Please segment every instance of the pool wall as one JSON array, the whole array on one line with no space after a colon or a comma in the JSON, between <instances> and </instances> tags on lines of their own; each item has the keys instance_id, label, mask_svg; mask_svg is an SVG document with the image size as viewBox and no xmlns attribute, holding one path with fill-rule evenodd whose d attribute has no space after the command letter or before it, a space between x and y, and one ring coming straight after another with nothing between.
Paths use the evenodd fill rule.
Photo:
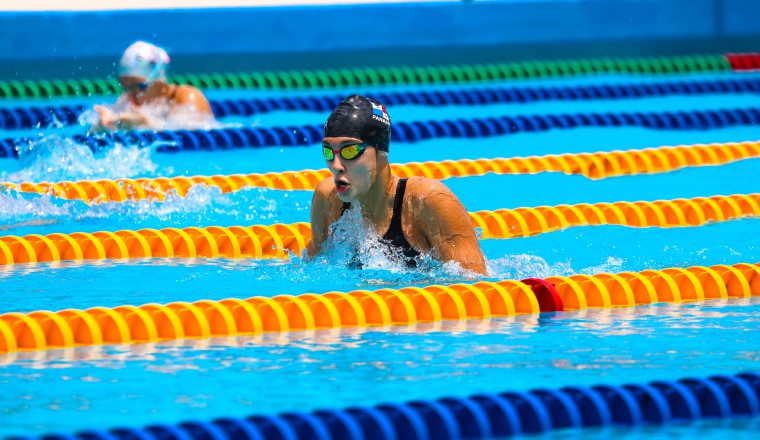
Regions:
<instances>
[{"instance_id":1,"label":"pool wall","mask_svg":"<svg viewBox=\"0 0 760 440\"><path fill-rule=\"evenodd\" d=\"M274 70L412 64L444 64L577 57L680 55L756 50L760 45L760 27L755 24L760 12L760 0L505 0L479 1L197 9L55 12L0 12L0 80L105 76L112 74L113 62L129 43L141 38L165 46L173 57L173 72L217 72L270 69Z\"/></svg>"}]
</instances>

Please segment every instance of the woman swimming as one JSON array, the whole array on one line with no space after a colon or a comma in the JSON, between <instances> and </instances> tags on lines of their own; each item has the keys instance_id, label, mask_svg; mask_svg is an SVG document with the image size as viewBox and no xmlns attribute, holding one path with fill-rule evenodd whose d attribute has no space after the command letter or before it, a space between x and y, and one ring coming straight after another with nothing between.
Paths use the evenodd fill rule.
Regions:
<instances>
[{"instance_id":1,"label":"woman swimming","mask_svg":"<svg viewBox=\"0 0 760 440\"><path fill-rule=\"evenodd\" d=\"M357 95L352 95L342 101L330 115L325 125L322 144L323 156L332 175L318 184L313 197L311 211L311 224L312 238L307 250L309 256L315 256L331 234L339 233L340 229L332 228L348 208L356 205L366 223L381 237L380 241L392 253L404 259L408 266L416 266L415 257L429 251L433 257L443 262L456 262L464 269L481 274L486 274L485 262L469 215L457 197L441 182L423 177L401 178L391 173L388 157L391 128L391 121L384 106L379 102Z\"/></svg>"},{"instance_id":2,"label":"woman swimming","mask_svg":"<svg viewBox=\"0 0 760 440\"><path fill-rule=\"evenodd\" d=\"M96 105L94 109L98 117L93 127L93 131L111 131L119 129L187 129L207 127L215 123L213 114L208 101L200 90L190 85L168 84L166 75L170 59L166 51L159 47L143 41L138 41L128 47L118 63L119 82L123 91L113 106Z\"/></svg>"}]
</instances>

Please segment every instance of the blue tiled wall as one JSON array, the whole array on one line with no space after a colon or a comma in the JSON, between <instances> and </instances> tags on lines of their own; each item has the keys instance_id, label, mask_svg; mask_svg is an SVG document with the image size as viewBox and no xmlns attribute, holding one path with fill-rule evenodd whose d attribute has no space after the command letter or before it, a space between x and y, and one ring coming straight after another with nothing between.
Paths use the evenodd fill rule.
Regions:
<instances>
[{"instance_id":1,"label":"blue tiled wall","mask_svg":"<svg viewBox=\"0 0 760 440\"><path fill-rule=\"evenodd\" d=\"M459 2L324 6L298 6L195 10L76 12L0 13L0 78L15 75L13 67L61 63L77 64L96 74L87 64L115 59L135 39L145 39L166 47L175 60L198 60L210 55L223 58L223 65L210 64L214 69L256 66L255 59L265 60L269 68L311 67L317 59L328 59L345 64L354 59L361 63L371 60L378 64L401 63L412 61L451 62L466 61L469 51L488 52L490 58L551 58L563 53L582 55L580 51L551 51L552 47L563 48L583 47L590 57L596 48L608 47L622 55L656 55L658 51L667 51L667 42L673 42L670 52L712 53L716 50L747 50L760 40L760 0L505 0ZM418 53L420 58L409 60L410 54ZM230 61L240 62L240 66L229 66Z\"/></svg>"}]
</instances>

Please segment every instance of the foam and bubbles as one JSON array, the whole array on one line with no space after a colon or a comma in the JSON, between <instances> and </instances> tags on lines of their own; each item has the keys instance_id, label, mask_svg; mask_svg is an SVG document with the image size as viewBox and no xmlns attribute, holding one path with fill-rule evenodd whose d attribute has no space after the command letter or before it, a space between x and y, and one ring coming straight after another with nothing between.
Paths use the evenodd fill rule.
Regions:
<instances>
[{"instance_id":1,"label":"foam and bubbles","mask_svg":"<svg viewBox=\"0 0 760 440\"><path fill-rule=\"evenodd\" d=\"M68 181L118 178L154 175L158 167L151 159L152 148L141 148L135 145L125 145L117 143L99 152L93 152L91 148L59 134L46 136L22 146L19 150L19 158L20 170L3 176L3 180L14 182L43 182Z\"/></svg>"},{"instance_id":2,"label":"foam and bubbles","mask_svg":"<svg viewBox=\"0 0 760 440\"><path fill-rule=\"evenodd\" d=\"M68 215L68 210L61 200L41 195L27 195L5 188L0 194L0 227L0 231L10 231L17 227L26 226L35 226L55 224L60 222L59 218L64 217Z\"/></svg>"},{"instance_id":3,"label":"foam and bubbles","mask_svg":"<svg viewBox=\"0 0 760 440\"><path fill-rule=\"evenodd\" d=\"M3 225L0 230L8 231L16 235L23 235L31 233L45 234L53 232L67 232L101 230L137 229L141 227L166 227L170 226L183 227L203 224L205 218L211 215L222 213L231 202L218 188L191 187L184 198L170 193L163 202L145 200L88 205L79 200L65 200L47 195L19 193L8 189L0 193L0 221Z\"/></svg>"},{"instance_id":4,"label":"foam and bubbles","mask_svg":"<svg viewBox=\"0 0 760 440\"><path fill-rule=\"evenodd\" d=\"M331 268L338 267L344 273L344 277L354 278L357 285L378 285L448 283L471 281L481 277L478 274L465 270L455 262L440 263L429 253L424 253L415 259L417 267L410 268L407 264L407 257L388 248L374 228L366 222L357 206L353 206L344 212L340 219L331 226L331 233L323 245L320 254L312 259L306 259L305 264Z\"/></svg>"},{"instance_id":5,"label":"foam and bubbles","mask_svg":"<svg viewBox=\"0 0 760 440\"><path fill-rule=\"evenodd\" d=\"M409 271L404 256L392 252L384 243L373 227L366 222L361 213L359 206L355 203L352 207L346 210L337 222L331 225L331 233L323 245L319 258L325 263L335 265L342 265L348 267L360 267L367 270L385 270L391 273L404 273ZM427 258L422 257L417 263L423 263Z\"/></svg>"}]
</instances>

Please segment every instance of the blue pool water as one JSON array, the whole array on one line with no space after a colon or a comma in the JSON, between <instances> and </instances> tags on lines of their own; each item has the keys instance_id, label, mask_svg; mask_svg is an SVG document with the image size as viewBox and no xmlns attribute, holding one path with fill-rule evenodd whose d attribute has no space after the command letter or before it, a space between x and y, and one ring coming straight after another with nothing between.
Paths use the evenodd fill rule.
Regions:
<instances>
[{"instance_id":1,"label":"blue pool water","mask_svg":"<svg viewBox=\"0 0 760 440\"><path fill-rule=\"evenodd\" d=\"M26 435L199 419L362 405L545 387L629 383L760 370L759 299L755 298L567 312L477 321L448 322L404 327L335 330L152 344L91 347L0 355L0 436ZM48 263L0 268L0 313L260 296L467 282L467 277L435 264L418 273L381 262L364 271L350 270L341 264L327 265L293 256L287 260L148 260ZM760 261L760 219L744 219L692 227L666 228L631 228L610 225L578 227L524 238L481 240L492 280L628 271ZM42 196L0 191L0 235L151 228L308 222L311 192L252 188L225 195L215 188L195 188L187 198L170 197L168 201L94 205ZM445 180L470 211L545 205L664 199L760 192L760 158L718 166L686 168L662 174L625 176L597 180L558 173L465 177ZM0 160L0 181L42 181L244 173L324 168L317 146L164 154L127 145L95 154L66 141L65 136L84 131L81 127L45 128L45 139L19 160ZM504 157L615 150L699 143L760 140L759 126L741 126L718 130L671 131L636 128L589 128L518 134L484 139L438 139L391 146L391 162ZM402 106L387 108L394 122L506 115L641 111L669 111L757 107L760 96L747 94L598 101L434 107ZM646 438L740 436L758 429L757 419L627 431L557 432L550 436ZM733 78L726 75L617 76L501 83L506 86L632 83L704 78ZM326 115L306 112L282 112L222 121L229 124L272 126L322 123ZM212 99L248 97L336 94L336 90L250 92L210 91ZM105 102L105 99L54 99L52 104ZM2 137L37 135L39 130L0 131ZM0 106L41 105L39 100L0 101ZM438 85L383 88L401 90L456 88ZM43 225L24 225L28 220L43 220Z\"/></svg>"},{"instance_id":2,"label":"blue pool water","mask_svg":"<svg viewBox=\"0 0 760 440\"><path fill-rule=\"evenodd\" d=\"M378 278L384 280L383 286L425 285L468 281L465 277L453 275L439 268L423 273L400 269L393 272L378 270L366 271L348 270L340 265L333 267L294 258L290 261L209 259L185 260L181 259L112 261L84 264L80 262L45 263L33 267L22 265L0 272L0 282L7 293L0 300L0 309L27 312L40 309L85 308L100 306L137 305L152 302L194 301L204 299L243 298L284 294L321 293L332 290L349 291L361 288L380 288ZM620 226L589 226L548 233L532 237L503 240L482 240L482 248L488 260L491 280L514 279L583 273L619 272L760 261L760 218L685 228L628 228ZM135 287L135 275L144 280Z\"/></svg>"},{"instance_id":3,"label":"blue pool water","mask_svg":"<svg viewBox=\"0 0 760 440\"><path fill-rule=\"evenodd\" d=\"M263 413L343 407L487 392L606 383L624 383L729 373L760 368L760 357L755 334L760 321L760 300L737 300L542 314L503 319L454 322L376 329L307 332L146 345L98 347L54 352L16 354L0 371L0 381L5 391L3 432L68 431L96 426L140 425Z\"/></svg>"}]
</instances>

